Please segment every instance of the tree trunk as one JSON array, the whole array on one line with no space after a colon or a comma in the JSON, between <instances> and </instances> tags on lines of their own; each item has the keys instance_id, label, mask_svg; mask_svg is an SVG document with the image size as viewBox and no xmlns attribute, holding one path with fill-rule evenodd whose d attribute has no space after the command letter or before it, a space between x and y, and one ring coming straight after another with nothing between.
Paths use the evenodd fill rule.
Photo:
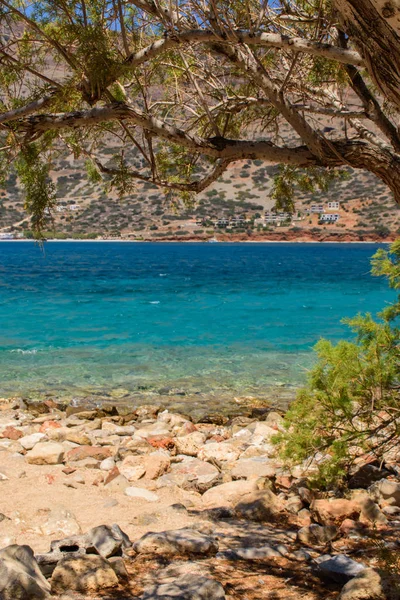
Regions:
<instances>
[{"instance_id":1,"label":"tree trunk","mask_svg":"<svg viewBox=\"0 0 400 600\"><path fill-rule=\"evenodd\" d=\"M400 111L400 0L334 0L342 28L363 57L369 73L385 97L392 102L395 107Z\"/></svg>"}]
</instances>

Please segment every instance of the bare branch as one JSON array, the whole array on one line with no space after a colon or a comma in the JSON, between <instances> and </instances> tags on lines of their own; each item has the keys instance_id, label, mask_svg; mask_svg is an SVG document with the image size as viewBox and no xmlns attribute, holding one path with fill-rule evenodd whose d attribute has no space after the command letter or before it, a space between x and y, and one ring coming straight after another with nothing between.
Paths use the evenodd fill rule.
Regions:
<instances>
[{"instance_id":1,"label":"bare branch","mask_svg":"<svg viewBox=\"0 0 400 600\"><path fill-rule=\"evenodd\" d=\"M202 30L198 29L182 32L160 39L143 49L129 56L125 61L133 66L137 67L164 52L180 46L196 43L206 44L204 43L245 44L252 46L277 48L319 56L338 61L343 64L350 64L356 66L363 66L363 59L357 52L318 42L297 38L293 38L275 33L265 33L253 34L235 29L232 35L228 35L223 39L211 30Z\"/></svg>"}]
</instances>

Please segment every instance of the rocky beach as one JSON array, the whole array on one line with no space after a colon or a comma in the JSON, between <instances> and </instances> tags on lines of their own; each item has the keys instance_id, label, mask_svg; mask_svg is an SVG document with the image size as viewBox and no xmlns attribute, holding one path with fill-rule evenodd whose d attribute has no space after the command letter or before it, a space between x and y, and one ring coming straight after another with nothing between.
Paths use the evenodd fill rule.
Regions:
<instances>
[{"instance_id":1,"label":"rocky beach","mask_svg":"<svg viewBox=\"0 0 400 600\"><path fill-rule=\"evenodd\" d=\"M205 415L200 420L150 404L131 410L110 405L98 408L89 405L69 406L50 400L28 404L20 399L0 399L0 600L52 598L138 598L145 600L179 598L190 600L281 598L314 600L336 598L348 600L399 598L399 588L393 583L398 572L400 517L400 451L395 447L379 465L366 455L354 467L346 491L320 492L309 483L323 455L289 469L277 456L272 438L282 427L283 415L270 408L257 408L248 416Z\"/></svg>"}]
</instances>

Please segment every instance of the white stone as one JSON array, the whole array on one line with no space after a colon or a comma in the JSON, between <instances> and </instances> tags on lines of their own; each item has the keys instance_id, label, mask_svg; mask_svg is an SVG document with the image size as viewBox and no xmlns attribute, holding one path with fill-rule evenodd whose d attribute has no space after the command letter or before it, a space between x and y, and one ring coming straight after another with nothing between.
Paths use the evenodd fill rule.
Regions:
<instances>
[{"instance_id":1,"label":"white stone","mask_svg":"<svg viewBox=\"0 0 400 600\"><path fill-rule=\"evenodd\" d=\"M109 471L113 469L115 465L115 462L113 458L111 457L104 459L100 464L100 469L103 471Z\"/></svg>"},{"instance_id":2,"label":"white stone","mask_svg":"<svg viewBox=\"0 0 400 600\"><path fill-rule=\"evenodd\" d=\"M125 489L125 494L130 497L142 499L151 502L156 502L160 499L157 495L150 491L142 488L134 487L129 487Z\"/></svg>"},{"instance_id":3,"label":"white stone","mask_svg":"<svg viewBox=\"0 0 400 600\"><path fill-rule=\"evenodd\" d=\"M61 444L57 443L49 442L40 442L35 445L33 449L28 452L26 456L26 459L29 464L35 464L39 465L50 464L59 464L63 462L64 454L64 448Z\"/></svg>"},{"instance_id":4,"label":"white stone","mask_svg":"<svg viewBox=\"0 0 400 600\"><path fill-rule=\"evenodd\" d=\"M18 440L22 447L26 450L31 450L38 443L45 439L46 439L46 435L42 433L34 433L23 437Z\"/></svg>"}]
</instances>

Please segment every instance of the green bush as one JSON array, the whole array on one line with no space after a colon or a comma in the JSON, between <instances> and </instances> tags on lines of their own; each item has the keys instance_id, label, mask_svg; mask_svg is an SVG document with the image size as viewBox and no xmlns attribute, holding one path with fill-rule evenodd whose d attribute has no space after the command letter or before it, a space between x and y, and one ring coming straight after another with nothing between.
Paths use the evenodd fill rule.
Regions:
<instances>
[{"instance_id":1,"label":"green bush","mask_svg":"<svg viewBox=\"0 0 400 600\"><path fill-rule=\"evenodd\" d=\"M319 455L325 459L319 464L318 486L328 486L344 482L351 467L361 454L370 453L380 460L382 455L397 444L400 431L399 413L400 409L400 330L397 323L400 312L400 293L395 303L388 305L374 320L371 314L361 315L345 321L356 335L356 342L341 341L335 345L326 340L319 341L315 348L318 358L317 363L310 373L307 386L301 390L285 416L285 431L276 437L281 456L289 462L296 464ZM387 278L390 287L400 291L400 238L391 247L389 252L381 249L372 258L372 274Z\"/></svg>"}]
</instances>

